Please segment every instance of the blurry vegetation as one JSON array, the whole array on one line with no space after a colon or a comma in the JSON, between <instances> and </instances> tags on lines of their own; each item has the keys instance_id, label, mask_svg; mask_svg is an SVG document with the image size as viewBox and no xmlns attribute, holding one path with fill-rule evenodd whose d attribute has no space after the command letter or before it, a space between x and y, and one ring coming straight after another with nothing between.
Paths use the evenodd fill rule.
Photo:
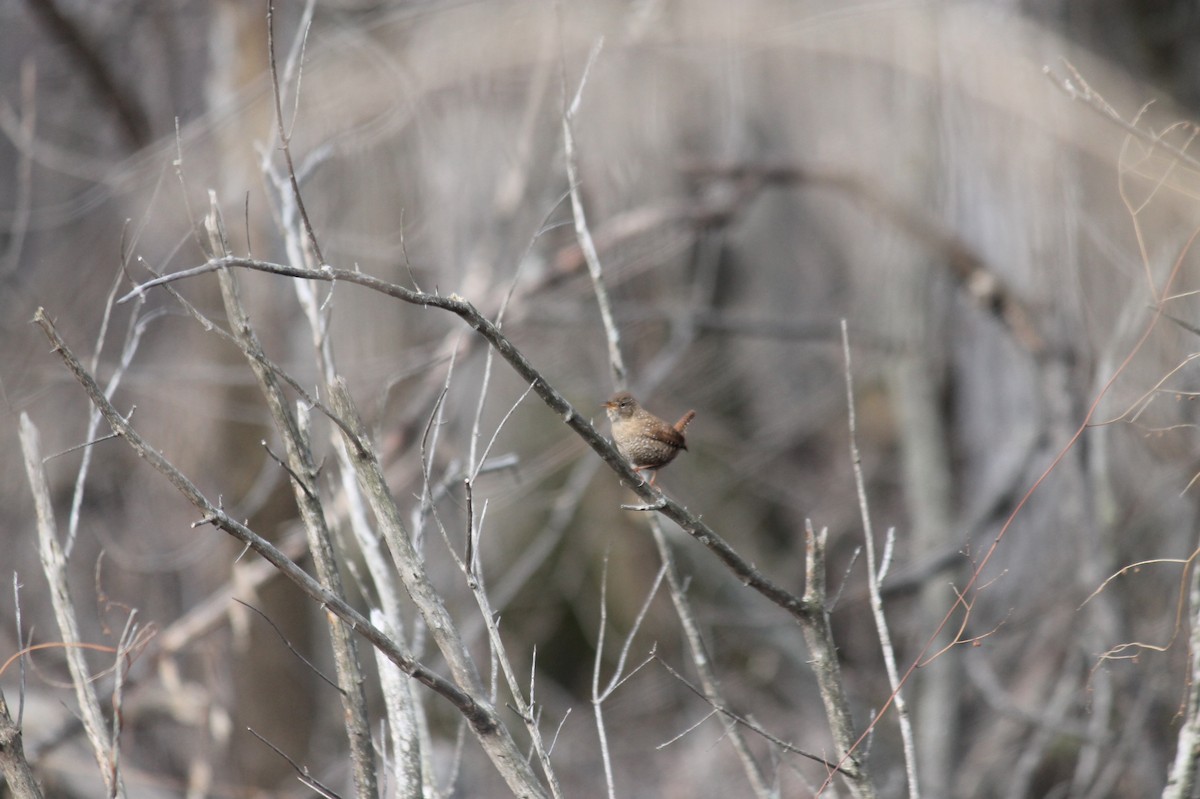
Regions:
<instances>
[{"instance_id":1,"label":"blurry vegetation","mask_svg":"<svg viewBox=\"0 0 1200 799\"><path fill-rule=\"evenodd\" d=\"M882 591L899 669L923 662L905 686L923 797L1185 796L1199 717L1191 640L1197 621L1195 476L1198 281L1195 131L1194 15L1181 4L1040 3L1031 21L1001 3L888 5L809 2L386 3L281 1L274 22L285 118L306 209L326 264L443 297L465 297L504 333L578 413L607 432L600 403L614 391L602 318L573 222L563 138L563 108L583 81L573 125L579 184L635 394L664 419L696 408L686 451L657 483L785 591L805 593L805 521L827 529L832 628L856 734L892 696L869 606L860 512L851 461L839 321L849 324L863 470L878 552L894 527L894 554ZM344 797L355 791L339 694L290 653L283 639L331 675L328 614L211 525L121 440L95 441L77 518L71 511L86 444L109 433L31 318L40 306L102 385L119 375L113 405L215 503L313 572L278 429L245 356L195 317L230 328L216 274L201 274L117 306L108 302L154 276L204 264L213 246L201 224L213 190L234 255L313 267L277 141L263 4L231 0L98 3L32 0L0 9L0 375L6 423L0 426L0 578L0 658L60 638L39 556L33 503L17 432L22 412L37 426L61 539L76 527L66 570L85 641L115 648L131 608L145 631L121 696L120 761L129 795L310 795L286 760L246 731L247 726ZM345 379L426 571L488 687L494 682L486 619L450 551L464 557L465 528L477 525L479 569L508 655L526 693L535 674L540 728L564 796L603 796L606 764L591 715L595 649L604 634L600 684L618 667L625 636L636 627L625 671L651 658L602 703L617 796L813 796L828 770L779 743L840 761L797 621L740 581L699 543L664 521L665 538L727 708L776 738L738 727L665 668L702 683L681 613L664 585L647 604L663 555L633 492L457 317L341 282L309 285L329 327L318 341L291 278L236 269L240 297L265 354L296 382L282 389L288 407L328 397L326 363ZM25 755L48 796L104 796L60 651L51 648L0 674L10 714L22 699ZM453 671L405 591L376 574L356 534L335 425L309 406L318 493L352 607L367 616L394 590L403 646L442 677ZM498 796L508 789L452 705L406 679L415 703L425 796ZM895 711L887 711L857 754L879 797L909 796ZM387 685L368 643L358 640L380 791L405 796L398 764L384 761ZM496 714L524 754L532 746L504 678L497 678ZM86 653L95 674L114 665L112 653ZM105 699L116 683L111 671L95 682Z\"/></svg>"}]
</instances>

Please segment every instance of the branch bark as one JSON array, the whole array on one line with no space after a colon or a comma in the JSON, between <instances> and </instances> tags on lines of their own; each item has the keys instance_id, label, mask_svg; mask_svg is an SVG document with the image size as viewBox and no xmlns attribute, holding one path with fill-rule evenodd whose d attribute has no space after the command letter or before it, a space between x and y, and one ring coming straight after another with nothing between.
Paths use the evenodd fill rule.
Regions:
<instances>
[{"instance_id":1,"label":"branch bark","mask_svg":"<svg viewBox=\"0 0 1200 799\"><path fill-rule=\"evenodd\" d=\"M42 799L43 794L24 755L21 730L11 716L3 692L0 690L0 771L15 799Z\"/></svg>"},{"instance_id":2,"label":"branch bark","mask_svg":"<svg viewBox=\"0 0 1200 799\"><path fill-rule=\"evenodd\" d=\"M806 584L805 601L819 609L815 619L800 626L812 657L811 661L836 747L837 757L831 759L838 762L837 772L831 772L826 784L832 779L834 773L841 773L849 785L852 794L859 799L872 799L876 796L874 788L864 771L855 747L859 737L855 732L842 677L828 612L825 571L827 530L823 528L817 533L810 523L806 523Z\"/></svg>"}]
</instances>

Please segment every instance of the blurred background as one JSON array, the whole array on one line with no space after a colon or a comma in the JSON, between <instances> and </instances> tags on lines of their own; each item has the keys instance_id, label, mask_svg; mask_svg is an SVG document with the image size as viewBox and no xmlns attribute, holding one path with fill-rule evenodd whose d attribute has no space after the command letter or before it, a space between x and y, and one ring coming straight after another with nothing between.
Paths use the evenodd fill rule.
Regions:
<instances>
[{"instance_id":1,"label":"blurred background","mask_svg":"<svg viewBox=\"0 0 1200 799\"><path fill-rule=\"evenodd\" d=\"M433 292L461 294L493 318L509 294L503 329L578 410L600 422L612 385L603 328L570 218L561 117L601 36L574 122L581 194L610 290L634 393L668 420L695 408L688 449L658 481L782 587L804 591L804 521L829 529L833 627L856 724L863 728L890 694L865 588L861 522L850 461L840 319L849 325L862 457L877 547L894 527L894 556L883 590L901 668L917 657L1007 521L1013 519L961 611L933 648L971 637L919 670L907 687L925 797L1151 797L1165 788L1190 685L1188 567L1162 561L1106 579L1133 562L1188 558L1196 548L1196 442L1189 401L1196 396L1198 165L1188 159L1200 94L1200 11L1188 2L483 2L316 1L309 25L303 3L278 0L275 35L304 199L327 262ZM194 232L214 190L237 252L282 261L278 203L261 163L277 156L264 4L239 0L28 0L0 6L0 578L0 656L56 639L16 430L22 411L39 427L63 539L74 526L70 568L86 640L113 645L129 609L163 632L210 612L172 651L153 643L134 665L125 700L122 759L134 795L306 795L287 763L246 731L248 726L335 787L349 781L337 699L236 596L264 611L295 648L328 665L324 615L283 580L239 583L246 559L119 440L96 443L75 523L70 512L91 408L30 318L41 305L103 382L119 371L132 323L140 337L113 402L206 493L267 538L295 546L296 513L285 475L259 442L279 446L245 360L162 291L106 311L108 297L151 275L204 262ZM487 506L480 557L511 657L536 682L548 729L560 729L553 756L567 796L600 796L604 778L589 701L605 578L607 675L659 568L642 516L618 509L634 495L532 394L502 426L491 454L517 463L480 478L475 507ZM437 509L452 531L465 517L460 478L484 381L486 348L457 318L341 284L332 290L332 347L386 460L392 491L406 513L420 507L422 439L442 387L448 385L432 475L450 486ZM694 540L669 531L728 704L787 742L830 756L831 737L796 623L737 581ZM651 662L605 703L619 796L723 797L750 793L719 718L661 665ZM34 654L25 677L25 748L52 796L102 796L103 788L79 731L59 654ZM241 274L251 317L269 355L306 386L317 386L311 335L286 280ZM447 703L425 695L439 778L469 797L506 791L472 740L456 757L457 718ZM428 534L427 565L483 665L488 653L478 610L438 536ZM631 648L691 675L689 655L670 599L657 594ZM751 735L752 751L784 796L811 796L824 769ZM893 715L872 736L867 759L882 797L907 795ZM485 443L526 387L497 362L481 407ZM175 285L191 304L223 320L215 278L208 274ZM340 554L361 608L373 594L348 543ZM10 706L21 689L15 665L0 676ZM322 484L335 507L337 478Z\"/></svg>"}]
</instances>

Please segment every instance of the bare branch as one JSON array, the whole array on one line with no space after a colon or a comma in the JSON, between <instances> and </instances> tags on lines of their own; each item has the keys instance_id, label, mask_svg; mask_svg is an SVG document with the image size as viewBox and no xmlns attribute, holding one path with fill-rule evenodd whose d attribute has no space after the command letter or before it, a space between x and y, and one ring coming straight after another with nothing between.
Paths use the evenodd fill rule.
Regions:
<instances>
[{"instance_id":1,"label":"bare branch","mask_svg":"<svg viewBox=\"0 0 1200 799\"><path fill-rule=\"evenodd\" d=\"M27 477L35 502L40 554L43 568L50 585L52 603L62 639L67 645L64 649L83 723L94 756L105 781L108 796L124 796L125 792L117 767L113 743L105 733L106 725L82 650L78 646L82 641L73 600L67 582L65 556L59 542L49 487L42 464L38 431L26 413L20 415L20 437ZM98 396L104 397L99 387L94 386Z\"/></svg>"},{"instance_id":2,"label":"bare branch","mask_svg":"<svg viewBox=\"0 0 1200 799\"><path fill-rule=\"evenodd\" d=\"M354 270L327 268L312 270L252 259L227 257L211 260L205 264L148 281L124 297L122 301L143 293L150 288L185 278L216 271L223 267L240 267L277 275L323 281L340 281L354 284L415 305L440 308L456 315L487 340L522 379L532 385L533 391L617 473L631 489L650 504L661 503L660 512L709 549L743 584L759 593L797 618L805 618L812 612L803 600L775 583L742 557L715 531L685 507L642 480L619 454L610 442L559 393L497 327L468 301L457 295L444 296L415 291Z\"/></svg>"},{"instance_id":3,"label":"bare branch","mask_svg":"<svg viewBox=\"0 0 1200 799\"><path fill-rule=\"evenodd\" d=\"M446 660L457 683L482 708L484 688L477 669L441 597L425 572L422 561L405 530L396 506L374 453L369 451L352 455L352 461L360 484L390 549L401 579ZM506 728L500 724L491 708L486 707L492 726L486 730L475 729L481 743L512 790L523 796L545 796L527 762L519 754ZM349 422L358 435L362 436L363 425L344 382L339 380L329 387L332 405L337 413ZM553 778L544 763L554 791ZM462 562L451 552L462 569Z\"/></svg>"},{"instance_id":4,"label":"bare branch","mask_svg":"<svg viewBox=\"0 0 1200 799\"><path fill-rule=\"evenodd\" d=\"M309 548L319 580L330 591L344 601L345 595L334 547L321 500L316 491L317 466L314 461L309 433L309 415L300 408L293 414L276 373L263 365L265 356L240 298L235 274L227 270L218 274L225 310L233 333L244 352L268 406L275 429L283 441L286 452L286 470L291 477L294 498L309 539ZM366 703L365 680L355 638L346 627L327 616L356 790L360 799L373 799L378 793ZM229 255L229 245L214 196L205 222L212 254Z\"/></svg>"},{"instance_id":5,"label":"bare branch","mask_svg":"<svg viewBox=\"0 0 1200 799\"><path fill-rule=\"evenodd\" d=\"M181 472L135 430L108 401L100 387L59 335L55 325L40 307L33 319L44 331L57 353L115 432L127 441L137 454L162 475L201 512L202 518L195 525L209 524L232 535L275 566L307 595L346 622L405 672L454 704L479 734L491 735L501 726L493 710L417 661L343 600L335 596L270 543L215 505Z\"/></svg>"}]
</instances>

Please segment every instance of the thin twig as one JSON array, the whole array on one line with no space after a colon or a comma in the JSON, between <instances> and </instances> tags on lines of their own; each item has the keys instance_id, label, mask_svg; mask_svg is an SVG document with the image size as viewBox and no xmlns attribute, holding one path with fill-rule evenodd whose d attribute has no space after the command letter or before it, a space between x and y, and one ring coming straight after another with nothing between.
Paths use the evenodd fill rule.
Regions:
<instances>
[{"instance_id":1,"label":"thin twig","mask_svg":"<svg viewBox=\"0 0 1200 799\"><path fill-rule=\"evenodd\" d=\"M328 685L341 693L343 689L332 679L325 675L321 670L294 647L291 642L279 627L265 612L251 604L235 597L231 597L232 601L246 608L256 614L266 622L276 634L280 641L296 658L304 664L307 669Z\"/></svg>"},{"instance_id":2,"label":"thin twig","mask_svg":"<svg viewBox=\"0 0 1200 799\"><path fill-rule=\"evenodd\" d=\"M839 769L837 765L820 756L802 749L770 733L754 722L734 712L724 705L715 704L705 692L693 684L661 658L655 657L654 659L679 682L692 692L708 703L713 711L754 732L780 749L800 756L821 764L835 772Z\"/></svg>"},{"instance_id":3,"label":"thin twig","mask_svg":"<svg viewBox=\"0 0 1200 799\"><path fill-rule=\"evenodd\" d=\"M307 767L302 767L292 758L255 730L248 726L247 731L257 738L287 762L297 774L300 781L326 799L340 799L339 795L312 776Z\"/></svg>"},{"instance_id":4,"label":"thin twig","mask_svg":"<svg viewBox=\"0 0 1200 799\"><path fill-rule=\"evenodd\" d=\"M843 318L841 325L847 405L850 454L864 536L864 546L870 603L898 716L903 748L910 799L919 799L920 793L917 771L916 754L912 728L905 699L901 690L900 677L880 592L880 581L887 568L878 565L876 556L868 501L857 441L856 415L849 336L846 322Z\"/></svg>"},{"instance_id":5,"label":"thin twig","mask_svg":"<svg viewBox=\"0 0 1200 799\"><path fill-rule=\"evenodd\" d=\"M114 396L138 349L143 334L151 322L161 315L157 313L140 316L143 302L139 301L130 316L120 360L105 388L106 395L110 398ZM64 546L65 556L69 558L72 552L79 528L87 478L92 458L92 450L88 446L84 451L76 476L68 520L67 537ZM121 263L107 296L90 368L93 373L97 371L118 290L125 270L126 256L122 252ZM96 430L101 420L100 413L93 408L89 413L85 436L89 442L95 441Z\"/></svg>"},{"instance_id":6,"label":"thin twig","mask_svg":"<svg viewBox=\"0 0 1200 799\"><path fill-rule=\"evenodd\" d=\"M282 93L275 53L274 34L274 0L268 0L267 11L267 26L269 65L275 110L277 133L286 164L294 200L298 209L312 252L316 259L316 266L323 266L325 261L302 198L290 147L290 134L285 130L282 103Z\"/></svg>"},{"instance_id":7,"label":"thin twig","mask_svg":"<svg viewBox=\"0 0 1200 799\"><path fill-rule=\"evenodd\" d=\"M26 645L24 634L22 618L22 605L20 599L20 590L22 586L19 580L17 572L13 572L14 625L16 634L17 650L22 652ZM18 659L18 677L19 683L18 698L18 711L16 721L16 729L21 729L23 722L23 713L25 706L26 674L26 665L24 657Z\"/></svg>"},{"instance_id":8,"label":"thin twig","mask_svg":"<svg viewBox=\"0 0 1200 799\"><path fill-rule=\"evenodd\" d=\"M615 799L615 782L606 726L603 714L603 703L600 698L599 686L600 668L607 631L608 609L607 595L608 579L609 553L606 551L602 561L600 606L599 611L600 615L595 648L592 678L592 698L593 714L600 750L600 757L604 770L608 799Z\"/></svg>"},{"instance_id":9,"label":"thin twig","mask_svg":"<svg viewBox=\"0 0 1200 799\"><path fill-rule=\"evenodd\" d=\"M1042 71L1054 86L1059 89L1072 100L1080 100L1089 108L1130 135L1148 144L1152 147L1162 149L1181 161L1200 171L1200 161L1173 145L1125 120L1099 93L1095 92L1081 74L1069 60L1062 58L1061 62L1069 77L1056 74L1049 65L1043 66Z\"/></svg>"},{"instance_id":10,"label":"thin twig","mask_svg":"<svg viewBox=\"0 0 1200 799\"><path fill-rule=\"evenodd\" d=\"M575 146L572 123L579 106L588 75L603 47L604 39L600 36L592 47L581 78L573 98L568 105L566 97L565 57L560 55L561 82L563 95L562 123L566 169L576 235L594 286L603 286L603 273L597 250L589 229L579 189L578 162ZM596 292L597 303L603 320L613 381L618 391L627 388L628 376L620 348L617 330L607 292L601 290ZM561 23L561 7L555 6L559 14Z\"/></svg>"}]
</instances>

